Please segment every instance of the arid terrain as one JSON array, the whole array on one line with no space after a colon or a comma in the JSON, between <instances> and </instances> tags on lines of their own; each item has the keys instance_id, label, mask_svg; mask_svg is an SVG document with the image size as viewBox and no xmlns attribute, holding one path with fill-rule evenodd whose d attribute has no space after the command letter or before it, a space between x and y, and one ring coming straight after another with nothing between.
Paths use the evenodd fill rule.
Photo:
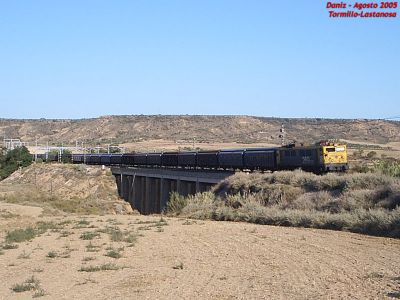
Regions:
<instances>
[{"instance_id":1,"label":"arid terrain","mask_svg":"<svg viewBox=\"0 0 400 300\"><path fill-rule=\"evenodd\" d=\"M90 119L66 120L53 120L49 119L27 120L0 119L0 135L9 138L19 138L27 142L35 143L36 139L40 143L76 143L74 141L100 143L133 143L150 140L164 140L178 142L199 143L200 148L202 143L255 143L280 144L279 131L283 123L286 130L288 140L295 140L299 142L313 142L323 139L333 138L351 140L359 142L385 144L391 142L400 142L400 122L383 120L345 119L322 119L318 118L298 119L244 116L192 116L186 115L170 116L156 115L152 116L140 115L130 116L106 116Z\"/></svg>"},{"instance_id":2,"label":"arid terrain","mask_svg":"<svg viewBox=\"0 0 400 300\"><path fill-rule=\"evenodd\" d=\"M16 218L26 226L40 222L47 231L29 241L13 244L18 245L17 249L3 250L0 260L2 284L0 288L0 299L28 299L35 295L48 299L124 299L128 298L153 299L379 299L400 297L400 241L340 232L267 226L239 223L199 221L153 216L118 215L110 216L76 216L72 215L40 216L37 208L0 203L2 214L9 212L9 216L1 218L2 227L8 223L15 225ZM25 282L33 286L31 291L19 292L12 291ZM121 237L115 232L121 232Z\"/></svg>"},{"instance_id":3,"label":"arid terrain","mask_svg":"<svg viewBox=\"0 0 400 300\"><path fill-rule=\"evenodd\" d=\"M48 146L69 146L72 152L82 152L81 146L92 148L101 146L105 151L109 145L118 146L125 152L182 151L196 149L204 150L261 147L273 147L281 145L280 130L282 124L285 129L285 142L312 143L325 139L338 139L348 144L349 154L362 150L366 153L372 151L376 152L377 157L385 156L400 159L400 121L356 119L333 119L309 118L305 119L239 116L141 115L131 115L129 116L104 116L99 118L70 120L66 119L40 119L32 120L0 119L0 135L6 138L17 138L26 143L31 153L44 153Z\"/></svg>"},{"instance_id":4,"label":"arid terrain","mask_svg":"<svg viewBox=\"0 0 400 300\"><path fill-rule=\"evenodd\" d=\"M400 297L400 241L396 239L369 236L337 231L257 225L248 223L198 220L157 215L141 216L127 207L125 202L118 199L115 184L109 171L101 168L53 164L37 164L17 172L0 183L0 274L2 281L0 288L0 299L28 299L40 297L46 299L254 299L392 299Z\"/></svg>"}]
</instances>

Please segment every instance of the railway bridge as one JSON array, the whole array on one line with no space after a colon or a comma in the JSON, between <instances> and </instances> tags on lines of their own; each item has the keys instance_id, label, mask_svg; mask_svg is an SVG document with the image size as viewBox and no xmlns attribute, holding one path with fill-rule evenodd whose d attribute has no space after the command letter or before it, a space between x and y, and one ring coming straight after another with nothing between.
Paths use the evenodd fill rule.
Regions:
<instances>
[{"instance_id":1,"label":"railway bridge","mask_svg":"<svg viewBox=\"0 0 400 300\"><path fill-rule=\"evenodd\" d=\"M235 171L226 171L175 169L152 168L112 167L111 170L116 179L119 196L129 203L142 214L160 213L166 206L171 192L177 192L182 195L185 196L209 190L211 187L227 177L233 175Z\"/></svg>"}]
</instances>

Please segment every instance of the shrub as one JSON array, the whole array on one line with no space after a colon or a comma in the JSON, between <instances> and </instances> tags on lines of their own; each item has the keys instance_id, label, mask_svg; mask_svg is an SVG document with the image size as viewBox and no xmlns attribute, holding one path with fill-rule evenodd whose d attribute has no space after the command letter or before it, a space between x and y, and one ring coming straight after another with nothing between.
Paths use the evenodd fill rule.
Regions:
<instances>
[{"instance_id":1,"label":"shrub","mask_svg":"<svg viewBox=\"0 0 400 300\"><path fill-rule=\"evenodd\" d=\"M400 162L398 161L381 160L375 165L375 169L378 170L384 174L395 177L400 177Z\"/></svg>"},{"instance_id":2,"label":"shrub","mask_svg":"<svg viewBox=\"0 0 400 300\"><path fill-rule=\"evenodd\" d=\"M172 192L170 195L169 200L167 204L167 212L170 214L179 214L184 207L185 207L187 203L187 199L176 192Z\"/></svg>"},{"instance_id":3,"label":"shrub","mask_svg":"<svg viewBox=\"0 0 400 300\"><path fill-rule=\"evenodd\" d=\"M20 284L15 284L11 289L15 292L20 293L18 292L23 292L27 291L36 290L39 288L39 280L38 280L33 276L31 277Z\"/></svg>"},{"instance_id":4,"label":"shrub","mask_svg":"<svg viewBox=\"0 0 400 300\"><path fill-rule=\"evenodd\" d=\"M121 267L116 265L112 263L108 263L98 266L83 266L78 270L81 272L93 272L109 270L117 270L121 268Z\"/></svg>"},{"instance_id":5,"label":"shrub","mask_svg":"<svg viewBox=\"0 0 400 300\"><path fill-rule=\"evenodd\" d=\"M96 237L100 236L100 234L96 232L85 232L81 234L80 238L84 240L91 240L95 238Z\"/></svg>"},{"instance_id":6,"label":"shrub","mask_svg":"<svg viewBox=\"0 0 400 300\"><path fill-rule=\"evenodd\" d=\"M29 166L32 162L32 156L26 147L22 146L9 151L6 154L0 153L0 180L5 178L10 175L20 167L24 167Z\"/></svg>"},{"instance_id":7,"label":"shrub","mask_svg":"<svg viewBox=\"0 0 400 300\"><path fill-rule=\"evenodd\" d=\"M22 229L17 229L9 232L8 231L5 239L7 243L11 243L15 242L18 243L31 240L36 236L36 232L33 228L29 227L30 228Z\"/></svg>"},{"instance_id":8,"label":"shrub","mask_svg":"<svg viewBox=\"0 0 400 300\"><path fill-rule=\"evenodd\" d=\"M114 249L110 250L104 255L110 257L117 259L122 257L122 256L119 251L118 251Z\"/></svg>"},{"instance_id":9,"label":"shrub","mask_svg":"<svg viewBox=\"0 0 400 300\"><path fill-rule=\"evenodd\" d=\"M246 222L284 226L294 226L338 230L343 230L372 235L396 237L400 238L400 181L387 175L369 173L363 174L329 174L321 176L300 171L293 172L276 172L272 174L236 174L225 180L215 187L213 191L189 196L184 199L173 194L171 208L172 214L191 218Z\"/></svg>"},{"instance_id":10,"label":"shrub","mask_svg":"<svg viewBox=\"0 0 400 300\"><path fill-rule=\"evenodd\" d=\"M11 244L8 243L4 244L0 247L5 250L13 249L17 249L19 247L18 244Z\"/></svg>"},{"instance_id":11,"label":"shrub","mask_svg":"<svg viewBox=\"0 0 400 300\"><path fill-rule=\"evenodd\" d=\"M58 256L57 252L53 251L49 251L51 252L48 252L47 257L50 258L56 258Z\"/></svg>"},{"instance_id":12,"label":"shrub","mask_svg":"<svg viewBox=\"0 0 400 300\"><path fill-rule=\"evenodd\" d=\"M86 245L86 251L89 252L99 252L101 247L96 245L93 245L90 241L88 245Z\"/></svg>"},{"instance_id":13,"label":"shrub","mask_svg":"<svg viewBox=\"0 0 400 300\"><path fill-rule=\"evenodd\" d=\"M108 232L110 236L111 241L117 242L122 241L123 241L124 237L124 235L122 231L117 227L116 227L111 228L110 226L110 231Z\"/></svg>"}]
</instances>

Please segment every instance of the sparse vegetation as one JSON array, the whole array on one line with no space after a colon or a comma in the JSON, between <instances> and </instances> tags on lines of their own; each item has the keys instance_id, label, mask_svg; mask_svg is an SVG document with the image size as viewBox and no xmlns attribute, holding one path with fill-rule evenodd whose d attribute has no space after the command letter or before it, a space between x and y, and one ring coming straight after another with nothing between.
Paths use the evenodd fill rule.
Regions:
<instances>
[{"instance_id":1,"label":"sparse vegetation","mask_svg":"<svg viewBox=\"0 0 400 300\"><path fill-rule=\"evenodd\" d=\"M97 232L109 234L111 242L124 242L128 243L133 244L136 242L138 234L135 233L131 231L122 231L116 226L110 227L112 226L108 226L102 229L98 229Z\"/></svg>"},{"instance_id":2,"label":"sparse vegetation","mask_svg":"<svg viewBox=\"0 0 400 300\"><path fill-rule=\"evenodd\" d=\"M45 291L42 289L40 288L36 290L32 297L35 298L37 298L47 295Z\"/></svg>"},{"instance_id":3,"label":"sparse vegetation","mask_svg":"<svg viewBox=\"0 0 400 300\"><path fill-rule=\"evenodd\" d=\"M90 225L90 222L84 219L82 219L77 222L77 226L74 228L85 228Z\"/></svg>"},{"instance_id":4,"label":"sparse vegetation","mask_svg":"<svg viewBox=\"0 0 400 300\"><path fill-rule=\"evenodd\" d=\"M12 290L17 293L28 291L37 290L40 288L40 282L33 276L31 277L22 283L13 285Z\"/></svg>"},{"instance_id":5,"label":"sparse vegetation","mask_svg":"<svg viewBox=\"0 0 400 300\"><path fill-rule=\"evenodd\" d=\"M354 120L309 118L305 119L272 118L245 116L169 116L161 115L155 116L138 115L134 116L109 116L106 123L103 117L91 119L73 120L18 120L2 121L3 132L11 131L25 139L30 137L25 134L34 131L41 140L72 140L79 136L94 145L101 144L113 144L139 142L154 139L162 139L167 140L172 138L185 142L183 145L177 145L175 151L179 147L192 147L193 137L197 137L195 148L205 142L234 142L238 141L243 143L262 142L271 142L280 143L277 134L282 123L292 139L306 142L316 140L321 137L341 137L348 140L363 141L367 139L372 143L385 143L391 141L399 141L398 136L389 132L400 132L398 122L379 120ZM371 130L360 130L360 127ZM93 127L99 130L92 131Z\"/></svg>"},{"instance_id":6,"label":"sparse vegetation","mask_svg":"<svg viewBox=\"0 0 400 300\"><path fill-rule=\"evenodd\" d=\"M100 236L100 234L96 232L85 232L80 235L80 237L81 239L86 240L91 240L95 238L96 237Z\"/></svg>"},{"instance_id":7,"label":"sparse vegetation","mask_svg":"<svg viewBox=\"0 0 400 300\"><path fill-rule=\"evenodd\" d=\"M119 266L118 266L112 263L108 263L106 264L105 264L97 266L80 266L82 267L78 270L81 272L93 272L111 270L117 270L123 267Z\"/></svg>"},{"instance_id":8,"label":"sparse vegetation","mask_svg":"<svg viewBox=\"0 0 400 300\"><path fill-rule=\"evenodd\" d=\"M173 215L177 214L191 218L236 221L243 221L261 224L318 228L349 231L366 234L400 238L400 182L393 177L376 174L329 174L322 176L300 171L293 172L276 172L272 174L236 174L218 185L213 192L207 192L187 197L184 202L179 199L178 203L186 202L186 206L174 205L169 206L169 213ZM177 197L172 194L172 202L176 201Z\"/></svg>"},{"instance_id":9,"label":"sparse vegetation","mask_svg":"<svg viewBox=\"0 0 400 300\"><path fill-rule=\"evenodd\" d=\"M122 257L122 253L121 255L120 251L113 249L109 250L105 255L106 256L117 259Z\"/></svg>"},{"instance_id":10,"label":"sparse vegetation","mask_svg":"<svg viewBox=\"0 0 400 300\"><path fill-rule=\"evenodd\" d=\"M94 260L97 258L93 257L85 257L81 260L85 262Z\"/></svg>"},{"instance_id":11,"label":"sparse vegetation","mask_svg":"<svg viewBox=\"0 0 400 300\"><path fill-rule=\"evenodd\" d=\"M1 247L4 249L16 249L12 247L17 247L19 246L11 243L19 243L32 240L36 237L47 232L49 230L54 232L58 232L62 226L53 222L45 222L41 221L36 223L37 224L33 227L21 228L12 230L7 232L5 239L5 244Z\"/></svg>"},{"instance_id":12,"label":"sparse vegetation","mask_svg":"<svg viewBox=\"0 0 400 300\"><path fill-rule=\"evenodd\" d=\"M7 243L18 243L31 240L37 235L37 231L33 228L31 227L27 227L29 228L21 229L17 229L7 232L6 237L5 239Z\"/></svg>"},{"instance_id":13,"label":"sparse vegetation","mask_svg":"<svg viewBox=\"0 0 400 300\"><path fill-rule=\"evenodd\" d=\"M30 253L28 253L24 250L21 254L18 255L18 259L29 259L30 257Z\"/></svg>"},{"instance_id":14,"label":"sparse vegetation","mask_svg":"<svg viewBox=\"0 0 400 300\"><path fill-rule=\"evenodd\" d=\"M40 273L44 271L42 268L37 268L33 269L33 272Z\"/></svg>"},{"instance_id":15,"label":"sparse vegetation","mask_svg":"<svg viewBox=\"0 0 400 300\"><path fill-rule=\"evenodd\" d=\"M136 223L139 224L147 224L144 226L140 226L136 229L141 230L150 230L155 227L156 227L156 232L162 232L165 230L161 227L168 225L167 221L161 216L159 220L160 221L151 221L153 220L145 221L140 221Z\"/></svg>"},{"instance_id":16,"label":"sparse vegetation","mask_svg":"<svg viewBox=\"0 0 400 300\"><path fill-rule=\"evenodd\" d=\"M118 199L118 195L115 191L115 183L112 177L105 176L102 171L95 167L86 167L84 173L77 171L75 166L67 164L54 164L50 165L42 164L34 164L6 179L0 189L10 190L10 183L12 187L12 193L7 193L3 194L2 201L10 203L37 206L44 208L46 213L52 215L58 211L87 215L95 215L111 213L125 213L131 211L129 205ZM77 228L89 227L85 220L81 223L75 224ZM68 180L69 184L69 188L65 188L64 183ZM97 186L95 195L90 191Z\"/></svg>"},{"instance_id":17,"label":"sparse vegetation","mask_svg":"<svg viewBox=\"0 0 400 300\"><path fill-rule=\"evenodd\" d=\"M60 232L60 237L67 237L71 235L72 233L72 232L65 230Z\"/></svg>"},{"instance_id":18,"label":"sparse vegetation","mask_svg":"<svg viewBox=\"0 0 400 300\"><path fill-rule=\"evenodd\" d=\"M124 237L124 233L117 227L109 227L109 232L108 232L110 236L111 241L117 242L122 241L123 241Z\"/></svg>"},{"instance_id":19,"label":"sparse vegetation","mask_svg":"<svg viewBox=\"0 0 400 300\"><path fill-rule=\"evenodd\" d=\"M19 247L18 244L13 244L8 243L4 244L0 247L5 250L16 249Z\"/></svg>"},{"instance_id":20,"label":"sparse vegetation","mask_svg":"<svg viewBox=\"0 0 400 300\"><path fill-rule=\"evenodd\" d=\"M46 222L40 221L36 223L36 229L39 235L40 234L45 233L47 230L51 230L55 232L56 232L62 228L63 226L63 225L52 222Z\"/></svg>"},{"instance_id":21,"label":"sparse vegetation","mask_svg":"<svg viewBox=\"0 0 400 300\"><path fill-rule=\"evenodd\" d=\"M89 243L86 247L86 251L89 252L99 252L101 247L100 246L94 245L90 242Z\"/></svg>"},{"instance_id":22,"label":"sparse vegetation","mask_svg":"<svg viewBox=\"0 0 400 300\"><path fill-rule=\"evenodd\" d=\"M395 177L400 177L400 161L392 160L381 160L375 164L375 168L384 174Z\"/></svg>"},{"instance_id":23,"label":"sparse vegetation","mask_svg":"<svg viewBox=\"0 0 400 300\"><path fill-rule=\"evenodd\" d=\"M181 262L176 265L171 268L175 269L183 269L183 263Z\"/></svg>"},{"instance_id":24,"label":"sparse vegetation","mask_svg":"<svg viewBox=\"0 0 400 300\"><path fill-rule=\"evenodd\" d=\"M9 219L13 218L18 217L18 215L10 212L9 211L1 210L0 211L0 218Z\"/></svg>"},{"instance_id":25,"label":"sparse vegetation","mask_svg":"<svg viewBox=\"0 0 400 300\"><path fill-rule=\"evenodd\" d=\"M183 196L176 192L172 192L170 195L169 200L167 204L167 208L166 211L170 214L179 214L182 210L187 204L187 198L183 197Z\"/></svg>"},{"instance_id":26,"label":"sparse vegetation","mask_svg":"<svg viewBox=\"0 0 400 300\"><path fill-rule=\"evenodd\" d=\"M184 225L190 225L195 224L198 222L194 221L186 220L181 224Z\"/></svg>"},{"instance_id":27,"label":"sparse vegetation","mask_svg":"<svg viewBox=\"0 0 400 300\"><path fill-rule=\"evenodd\" d=\"M138 234L130 233L126 235L124 239L124 242L128 243L132 246L136 243L137 239L138 235L139 236Z\"/></svg>"},{"instance_id":28,"label":"sparse vegetation","mask_svg":"<svg viewBox=\"0 0 400 300\"><path fill-rule=\"evenodd\" d=\"M48 251L47 257L50 258L56 258L58 255L56 251L50 251L49 253Z\"/></svg>"}]
</instances>

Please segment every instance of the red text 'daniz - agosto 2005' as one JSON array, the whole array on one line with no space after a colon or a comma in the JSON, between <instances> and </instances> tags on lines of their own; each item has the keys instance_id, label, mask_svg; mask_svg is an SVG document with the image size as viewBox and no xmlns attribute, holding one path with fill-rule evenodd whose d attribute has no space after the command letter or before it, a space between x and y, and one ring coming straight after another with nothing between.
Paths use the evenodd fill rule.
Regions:
<instances>
[{"instance_id":1,"label":"red text 'daniz - agosto 2005'","mask_svg":"<svg viewBox=\"0 0 400 300\"><path fill-rule=\"evenodd\" d=\"M398 2L326 2L326 8L331 18L397 18Z\"/></svg>"}]
</instances>

